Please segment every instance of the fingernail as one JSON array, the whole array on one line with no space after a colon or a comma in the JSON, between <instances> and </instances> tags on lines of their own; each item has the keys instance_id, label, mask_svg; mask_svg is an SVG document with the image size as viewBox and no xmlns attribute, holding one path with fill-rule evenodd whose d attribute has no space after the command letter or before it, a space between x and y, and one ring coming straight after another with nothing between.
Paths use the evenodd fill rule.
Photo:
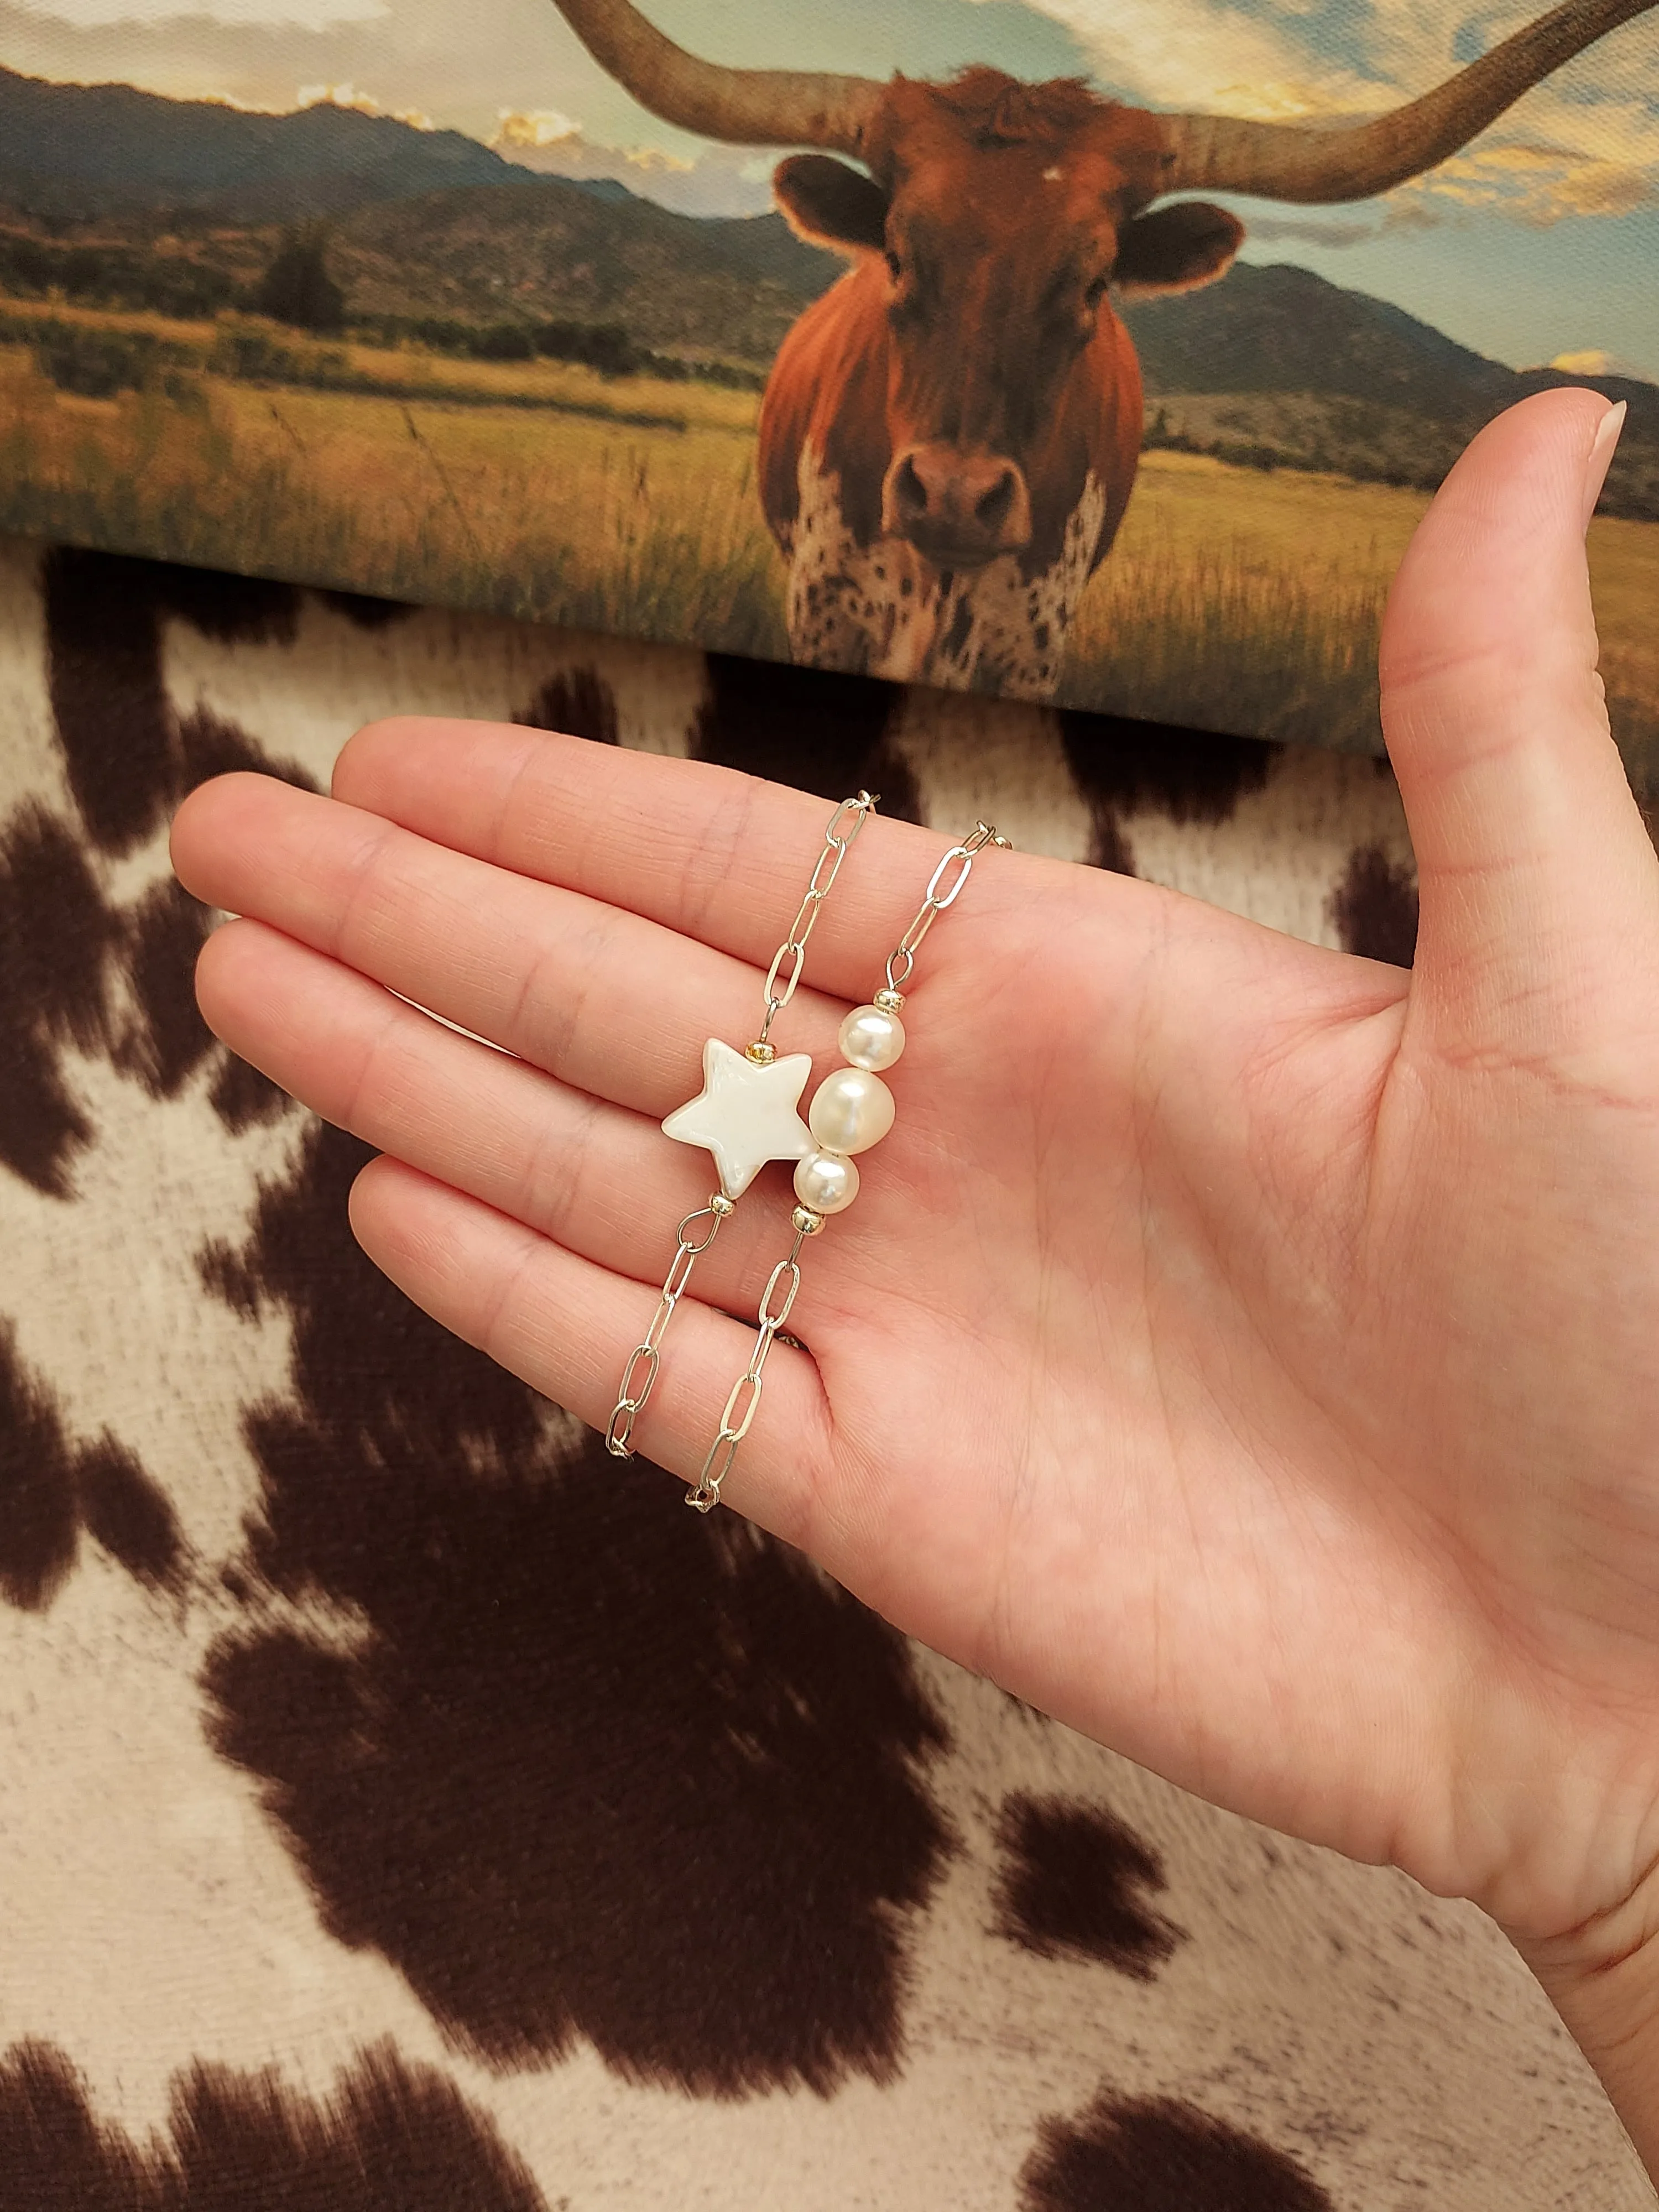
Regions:
<instances>
[{"instance_id":1,"label":"fingernail","mask_svg":"<svg viewBox=\"0 0 1659 2212\"><path fill-rule=\"evenodd\" d=\"M1626 419L1628 404L1622 400L1608 409L1598 424L1587 459L1583 518L1586 531L1593 515Z\"/></svg>"}]
</instances>

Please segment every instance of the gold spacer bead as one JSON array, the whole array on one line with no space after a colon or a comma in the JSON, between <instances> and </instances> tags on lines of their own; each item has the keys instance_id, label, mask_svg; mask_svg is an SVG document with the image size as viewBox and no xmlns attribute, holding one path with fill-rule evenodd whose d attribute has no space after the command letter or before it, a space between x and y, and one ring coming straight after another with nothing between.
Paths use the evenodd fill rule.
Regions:
<instances>
[{"instance_id":1,"label":"gold spacer bead","mask_svg":"<svg viewBox=\"0 0 1659 2212\"><path fill-rule=\"evenodd\" d=\"M708 1212L717 1218L723 1218L733 1213L736 1209L735 1201L721 1191L711 1195L708 1203Z\"/></svg>"},{"instance_id":2,"label":"gold spacer bead","mask_svg":"<svg viewBox=\"0 0 1659 2212\"><path fill-rule=\"evenodd\" d=\"M793 1210L791 1218L793 1225L799 1233L805 1236L817 1235L824 1227L826 1217L806 1206L799 1205Z\"/></svg>"},{"instance_id":3,"label":"gold spacer bead","mask_svg":"<svg viewBox=\"0 0 1659 2212\"><path fill-rule=\"evenodd\" d=\"M748 1060L759 1066L771 1065L775 1062L776 1056L775 1048L768 1042L757 1040L745 1047L745 1055Z\"/></svg>"},{"instance_id":4,"label":"gold spacer bead","mask_svg":"<svg viewBox=\"0 0 1659 2212\"><path fill-rule=\"evenodd\" d=\"M902 994L895 989L883 988L874 994L871 1003L884 1011L895 1014L901 1013L904 1003L904 998Z\"/></svg>"}]
</instances>

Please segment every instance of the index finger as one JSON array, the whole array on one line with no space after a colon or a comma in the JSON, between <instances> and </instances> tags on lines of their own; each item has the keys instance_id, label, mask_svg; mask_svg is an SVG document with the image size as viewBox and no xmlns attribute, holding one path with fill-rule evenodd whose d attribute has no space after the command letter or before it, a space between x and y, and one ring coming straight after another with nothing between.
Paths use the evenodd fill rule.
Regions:
<instances>
[{"instance_id":1,"label":"index finger","mask_svg":"<svg viewBox=\"0 0 1659 2212\"><path fill-rule=\"evenodd\" d=\"M765 969L796 915L835 810L821 798L708 763L642 753L526 726L413 716L369 724L348 742L336 763L331 788L336 799L371 811L455 850L632 911ZM854 1000L868 996L952 838L877 815L866 821L831 897L818 910L809 965L815 986Z\"/></svg>"}]
</instances>

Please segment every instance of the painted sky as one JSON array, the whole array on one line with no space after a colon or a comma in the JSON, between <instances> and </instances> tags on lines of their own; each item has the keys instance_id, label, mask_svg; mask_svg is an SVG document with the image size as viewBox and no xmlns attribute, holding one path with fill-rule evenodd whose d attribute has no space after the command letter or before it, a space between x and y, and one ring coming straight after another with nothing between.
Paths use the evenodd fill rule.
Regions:
<instances>
[{"instance_id":1,"label":"painted sky","mask_svg":"<svg viewBox=\"0 0 1659 2212\"><path fill-rule=\"evenodd\" d=\"M180 14L174 0L0 0L0 62L46 77L119 82L180 96L215 96L278 111L323 96L465 131L514 157L561 173L620 175L635 190L695 212L735 212L766 206L767 158L690 139L650 118L595 67L547 0L222 0ZM1381 200L1326 212L1235 203L1251 230L1250 258L1292 261L1399 305L1463 342L1516 366L1584 356L1659 380L1659 10L1615 32L1524 100L1462 156ZM927 76L985 60L1025 76L1086 75L1107 93L1150 104L1285 118L1374 112L1426 88L1538 10L1510 0L1471 10L1416 0L646 0L647 12L672 36L717 60Z\"/></svg>"}]
</instances>

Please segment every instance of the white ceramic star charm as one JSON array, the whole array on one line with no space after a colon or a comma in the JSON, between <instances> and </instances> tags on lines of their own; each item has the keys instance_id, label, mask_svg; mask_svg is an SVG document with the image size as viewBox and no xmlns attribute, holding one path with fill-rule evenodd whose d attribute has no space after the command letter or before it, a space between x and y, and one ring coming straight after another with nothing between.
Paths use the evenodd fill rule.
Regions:
<instances>
[{"instance_id":1,"label":"white ceramic star charm","mask_svg":"<svg viewBox=\"0 0 1659 2212\"><path fill-rule=\"evenodd\" d=\"M811 1056L800 1053L760 1065L716 1037L708 1039L703 1052L704 1087L700 1095L673 1112L661 1123L665 1133L676 1140L707 1148L714 1157L724 1194L734 1200L742 1194L764 1164L772 1160L797 1161L817 1149L817 1142L797 1109L811 1067Z\"/></svg>"}]
</instances>

